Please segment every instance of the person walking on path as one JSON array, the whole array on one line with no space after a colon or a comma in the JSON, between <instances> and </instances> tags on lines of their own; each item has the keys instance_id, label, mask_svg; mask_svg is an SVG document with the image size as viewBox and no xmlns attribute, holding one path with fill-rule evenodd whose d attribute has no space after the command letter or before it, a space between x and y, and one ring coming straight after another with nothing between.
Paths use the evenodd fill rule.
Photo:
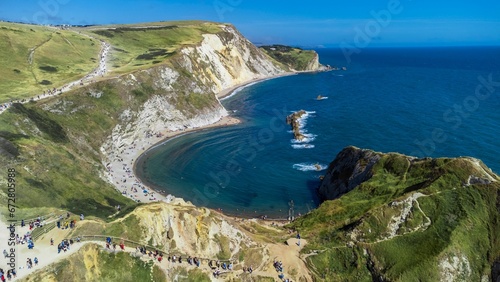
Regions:
<instances>
[{"instance_id":1,"label":"person walking on path","mask_svg":"<svg viewBox=\"0 0 500 282\"><path fill-rule=\"evenodd\" d=\"M297 240L297 245L300 246L300 235L297 231L297 236L296 237L298 241Z\"/></svg>"}]
</instances>

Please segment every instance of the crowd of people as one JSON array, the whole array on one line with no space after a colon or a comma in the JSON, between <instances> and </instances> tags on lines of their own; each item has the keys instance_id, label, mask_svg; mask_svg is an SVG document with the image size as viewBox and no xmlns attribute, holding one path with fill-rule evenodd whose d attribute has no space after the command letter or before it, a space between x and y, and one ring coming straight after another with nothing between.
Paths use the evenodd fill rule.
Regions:
<instances>
[{"instance_id":1,"label":"crowd of people","mask_svg":"<svg viewBox=\"0 0 500 282\"><path fill-rule=\"evenodd\" d=\"M26 265L28 269L31 269L33 266L33 262L36 267L38 264L38 258L36 257L32 260L31 258L27 258L27 260Z\"/></svg>"},{"instance_id":2,"label":"crowd of people","mask_svg":"<svg viewBox=\"0 0 500 282\"><path fill-rule=\"evenodd\" d=\"M125 161L126 155L130 155L130 151L136 150L136 144L132 143L131 145L125 148L116 148L112 151L118 152L111 161L115 163L120 163L121 167L120 171L115 171L110 163L106 164L106 168L109 175L113 180L115 185L119 188L121 193L125 195L138 202L140 202L140 199L138 199L137 194L143 194L148 200L152 201L156 201L158 200L154 192L149 190L133 173L133 164L134 158L129 161Z\"/></svg>"},{"instance_id":3,"label":"crowd of people","mask_svg":"<svg viewBox=\"0 0 500 282\"><path fill-rule=\"evenodd\" d=\"M27 228L27 230L22 236L18 233L15 234L15 246L19 246L26 245L28 249L32 250L35 246L34 241L32 237L32 233L34 229L43 227L45 224L45 218L42 216L38 216L37 218L30 220L21 220L20 227L23 228ZM2 269L0 269L0 281L9 281L17 277L17 273L15 268L9 268L6 272ZM39 261L37 257L31 258L30 257L26 259L26 269L30 269L38 265ZM5 259L9 259L9 252L4 248L3 253ZM24 267L19 267L20 270Z\"/></svg>"},{"instance_id":4,"label":"crowd of people","mask_svg":"<svg viewBox=\"0 0 500 282\"><path fill-rule=\"evenodd\" d=\"M5 272L1 267L0 269L0 280L3 282L7 280L7 278L10 282L12 279L12 278L16 278L17 274L15 269L10 269Z\"/></svg>"},{"instance_id":5,"label":"crowd of people","mask_svg":"<svg viewBox=\"0 0 500 282\"><path fill-rule=\"evenodd\" d=\"M71 215L70 214L69 212L66 213L66 217L65 219L63 215L60 215L58 220L56 223L57 228L64 229L68 229L68 228L72 229L76 227L76 220L71 220L69 219ZM80 217L81 220L83 220L85 215L81 214Z\"/></svg>"},{"instance_id":6,"label":"crowd of people","mask_svg":"<svg viewBox=\"0 0 500 282\"><path fill-rule=\"evenodd\" d=\"M62 250L64 252L69 251L71 246L74 242L73 240L64 239L59 243L57 247L58 251L58 255ZM52 243L52 238L51 241Z\"/></svg>"},{"instance_id":7,"label":"crowd of people","mask_svg":"<svg viewBox=\"0 0 500 282\"><path fill-rule=\"evenodd\" d=\"M233 264L231 261L227 262L222 262L218 260L210 260L207 265L212 269L214 277L219 277L222 273L233 270ZM181 255L174 255L176 254L167 256L167 262L174 264L181 264L187 262L187 264L198 267L200 267L201 263L201 258L189 256L186 258ZM146 256L161 263L164 258L164 253L158 250L147 250L146 246L136 246L136 252L141 254L142 256ZM105 238L106 249L116 251L117 245L110 236ZM250 265L250 267L244 267L244 272L252 273L253 269ZM119 244L120 250L125 251L125 246L123 240Z\"/></svg>"},{"instance_id":8,"label":"crowd of people","mask_svg":"<svg viewBox=\"0 0 500 282\"><path fill-rule=\"evenodd\" d=\"M285 278L285 276L283 272L283 265L282 261L278 261L275 259L273 263L273 266L278 273L279 273L278 276L282 281L287 282L293 282L287 278Z\"/></svg>"}]
</instances>

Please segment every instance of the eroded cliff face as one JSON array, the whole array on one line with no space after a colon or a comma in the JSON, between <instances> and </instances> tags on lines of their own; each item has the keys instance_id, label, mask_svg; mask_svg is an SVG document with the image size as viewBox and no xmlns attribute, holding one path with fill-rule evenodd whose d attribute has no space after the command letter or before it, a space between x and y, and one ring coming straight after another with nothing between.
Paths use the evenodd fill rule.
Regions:
<instances>
[{"instance_id":1,"label":"eroded cliff face","mask_svg":"<svg viewBox=\"0 0 500 282\"><path fill-rule=\"evenodd\" d=\"M337 198L353 189L357 186L371 178L373 174L371 170L374 165L380 158L380 154L373 152L375 151L361 149L354 147L347 147L340 152L329 166L319 188L319 195L325 200L331 200Z\"/></svg>"},{"instance_id":2,"label":"eroded cliff face","mask_svg":"<svg viewBox=\"0 0 500 282\"><path fill-rule=\"evenodd\" d=\"M208 209L204 208L197 208L182 202L176 204L155 203L140 207L131 214L137 217L143 234L140 234L141 242L148 242L155 246L164 246L171 254L175 253L184 254L206 258L214 258L218 257L227 259L234 256L240 251L241 246L246 248L257 245L245 233L238 229L224 217L214 213Z\"/></svg>"},{"instance_id":3,"label":"eroded cliff face","mask_svg":"<svg viewBox=\"0 0 500 282\"><path fill-rule=\"evenodd\" d=\"M323 67L319 62L319 55L316 53L313 60L310 61L306 69L308 71L313 71L320 70L324 69L324 65Z\"/></svg>"},{"instance_id":4,"label":"eroded cliff face","mask_svg":"<svg viewBox=\"0 0 500 282\"><path fill-rule=\"evenodd\" d=\"M223 32L216 34L207 34L203 35L203 41L199 46L186 48L182 50L183 57L180 63L185 69L196 76L204 85L211 85L212 92L216 93L224 89L229 88L237 84L249 81L253 79L267 77L285 72L277 66L265 56L263 52L256 47L231 26L221 26Z\"/></svg>"},{"instance_id":5,"label":"eroded cliff face","mask_svg":"<svg viewBox=\"0 0 500 282\"><path fill-rule=\"evenodd\" d=\"M101 148L101 152L104 156L104 163L110 162L110 154L122 147L137 144L145 144L147 135L165 131L175 131L190 128L195 128L214 123L228 114L219 101L215 94L221 91L251 80L269 77L286 72L271 61L257 48L230 25L221 25L223 32L216 34L204 34L202 43L194 47L185 47L180 51L180 55L172 59L171 67L164 65L122 76L117 82L121 84L120 88L133 89L142 89L145 83L155 95L146 100L138 110L128 109L123 112L120 117L120 123L114 128L110 137ZM130 99L137 98L130 94Z\"/></svg>"}]
</instances>

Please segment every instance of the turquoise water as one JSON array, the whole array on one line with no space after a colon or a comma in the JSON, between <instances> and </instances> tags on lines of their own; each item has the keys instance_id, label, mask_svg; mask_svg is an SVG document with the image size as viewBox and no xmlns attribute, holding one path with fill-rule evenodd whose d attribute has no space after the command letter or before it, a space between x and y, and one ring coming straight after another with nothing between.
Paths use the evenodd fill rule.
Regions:
<instances>
[{"instance_id":1,"label":"turquoise water","mask_svg":"<svg viewBox=\"0 0 500 282\"><path fill-rule=\"evenodd\" d=\"M293 200L295 215L309 211L320 203L316 193L320 175L341 149L349 145L385 152L395 152L422 157L442 157L471 156L479 158L496 172L500 172L500 162L497 154L500 150L500 47L470 48L379 49L366 49L351 57L352 61L348 66L341 51L332 49L319 49L321 63L348 67L347 71L336 71L313 74L302 74L265 81L241 90L235 95L223 101L224 106L244 122L236 126L197 132L173 139L149 152L138 162L137 171L143 181L167 192L193 202L197 205L223 209L227 213L244 216L288 217L290 204ZM306 143L294 143L289 126L285 124L285 116L302 108L309 113L303 121L303 132L309 137ZM481 77L488 81L491 74L490 85L482 88ZM316 100L318 94L328 98L320 101ZM315 164L320 164L322 171L317 171Z\"/></svg>"}]
</instances>

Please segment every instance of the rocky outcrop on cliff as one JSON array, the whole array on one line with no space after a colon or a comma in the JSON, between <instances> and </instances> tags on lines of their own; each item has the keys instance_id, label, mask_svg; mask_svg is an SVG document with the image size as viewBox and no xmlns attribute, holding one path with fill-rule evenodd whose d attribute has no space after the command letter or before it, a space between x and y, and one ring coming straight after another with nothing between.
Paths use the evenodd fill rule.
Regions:
<instances>
[{"instance_id":1,"label":"rocky outcrop on cliff","mask_svg":"<svg viewBox=\"0 0 500 282\"><path fill-rule=\"evenodd\" d=\"M351 146L343 149L330 164L324 177L321 183L318 191L323 200L329 200L335 199L347 193L363 183L371 179L376 165L381 166L387 172L400 177L405 174L428 162L435 164L438 160L428 158L420 159L395 153L386 154ZM463 177L462 184L466 186L477 184L489 184L498 180L495 174L480 161L473 158L459 158L466 168L470 168L472 172ZM408 191L412 191L426 187L441 177L444 172L436 168L429 174L425 180L416 185L408 187ZM388 164L379 162L383 157L392 160Z\"/></svg>"},{"instance_id":2,"label":"rocky outcrop on cliff","mask_svg":"<svg viewBox=\"0 0 500 282\"><path fill-rule=\"evenodd\" d=\"M470 157L448 158L417 158L396 153L381 153L348 146L341 151L330 165L320 188L320 193L326 200L315 210L297 220L291 226L301 230L301 235L313 239L321 251L307 259L314 267L318 280L333 281L344 281L354 277L358 280L395 281L423 280L442 281L495 281L498 277L498 262L500 257L498 237L500 233L499 221L500 199L500 178L479 160ZM333 268L337 271L330 278L322 275Z\"/></svg>"},{"instance_id":3,"label":"rocky outcrop on cliff","mask_svg":"<svg viewBox=\"0 0 500 282\"><path fill-rule=\"evenodd\" d=\"M319 188L319 193L322 198L326 200L331 200L337 198L353 189L365 181L367 181L373 175L371 170L376 162L380 159L380 154L370 150L365 150L354 147L347 147L340 152L329 166Z\"/></svg>"},{"instance_id":4,"label":"rocky outcrop on cliff","mask_svg":"<svg viewBox=\"0 0 500 282\"><path fill-rule=\"evenodd\" d=\"M264 53L245 38L231 25L220 25L223 31L217 34L203 34L203 40L199 46L184 48L181 52L183 55L178 64L184 68L195 76L202 84L211 86L212 92L216 93L222 90L233 86L237 84L259 78L269 77L285 71L266 57Z\"/></svg>"}]
</instances>

